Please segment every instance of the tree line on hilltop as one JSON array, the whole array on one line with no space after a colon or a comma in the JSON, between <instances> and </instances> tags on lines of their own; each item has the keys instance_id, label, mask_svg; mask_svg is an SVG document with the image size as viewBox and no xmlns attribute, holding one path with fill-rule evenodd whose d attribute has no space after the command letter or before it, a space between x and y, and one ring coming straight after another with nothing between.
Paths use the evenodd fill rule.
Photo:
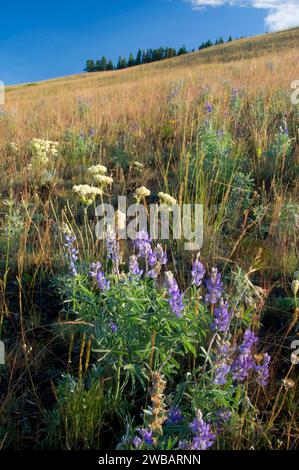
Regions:
<instances>
[{"instance_id":1,"label":"tree line on hilltop","mask_svg":"<svg viewBox=\"0 0 299 470\"><path fill-rule=\"evenodd\" d=\"M87 59L85 69L86 72L99 72L115 70L119 70L139 65L145 64L179 56L180 56L189 52L195 52L195 48L191 51L187 51L185 44L177 50L175 48L167 47L162 47L155 49L151 49L143 50L139 49L135 57L131 52L128 59L127 58L119 56L116 66L110 58L109 62L104 55L100 60ZM224 39L221 37L214 42L214 43L210 40L202 43L197 49L200 50L225 43ZM230 35L227 41L232 43L233 39ZM243 39L243 37L237 39Z\"/></svg>"}]
</instances>

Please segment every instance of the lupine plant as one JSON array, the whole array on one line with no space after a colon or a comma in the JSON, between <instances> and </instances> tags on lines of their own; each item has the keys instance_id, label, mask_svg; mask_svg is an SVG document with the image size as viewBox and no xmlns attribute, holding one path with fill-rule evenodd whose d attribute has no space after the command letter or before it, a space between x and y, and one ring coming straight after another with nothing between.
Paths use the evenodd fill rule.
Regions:
<instances>
[{"instance_id":1,"label":"lupine plant","mask_svg":"<svg viewBox=\"0 0 299 470\"><path fill-rule=\"evenodd\" d=\"M154 244L146 232L140 231L131 245L132 253L126 263L121 258L120 242L115 233L108 230L106 236L106 259L95 260L88 269L79 260L74 237L64 229L66 242L64 246L70 272L59 282L59 289L64 301L67 320L72 318L76 333L92 339L92 347L88 354L89 360L93 365L93 372L101 382L111 403L127 403L129 395L139 397L137 409L125 412L132 414L125 419L130 423L117 448L142 449L182 449L203 450L217 445L224 427L239 426L244 412L249 407L254 414L259 413L251 401L249 392L251 384L262 387L266 387L269 376L270 355L266 354L257 354L258 336L251 326L249 316L242 319L237 313L237 306L230 304L220 272L215 267L209 270L203 264L198 254L190 268L189 287L183 291L173 273L167 266L167 253L160 244ZM83 352L81 343L80 359L82 363ZM140 421L136 416L141 413L144 418Z\"/></svg>"}]
</instances>

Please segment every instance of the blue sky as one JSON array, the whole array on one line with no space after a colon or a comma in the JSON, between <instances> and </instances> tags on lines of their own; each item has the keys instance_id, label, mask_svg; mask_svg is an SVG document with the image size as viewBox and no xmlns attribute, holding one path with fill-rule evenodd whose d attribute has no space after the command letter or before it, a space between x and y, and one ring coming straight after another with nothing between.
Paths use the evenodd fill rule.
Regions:
<instances>
[{"instance_id":1,"label":"blue sky","mask_svg":"<svg viewBox=\"0 0 299 470\"><path fill-rule=\"evenodd\" d=\"M244 35L248 36L292 26L299 23L299 0L87 0L83 1L73 0L42 0L21 1L12 0L1 5L0 28L0 80L7 84L29 82L81 72L87 58L97 59L104 55L116 61L119 55L127 56L131 51L135 53L138 48L158 47L162 45L178 47L184 43L188 49L197 48L201 42L209 38L213 40L221 35L227 38L230 33L233 37Z\"/></svg>"}]
</instances>

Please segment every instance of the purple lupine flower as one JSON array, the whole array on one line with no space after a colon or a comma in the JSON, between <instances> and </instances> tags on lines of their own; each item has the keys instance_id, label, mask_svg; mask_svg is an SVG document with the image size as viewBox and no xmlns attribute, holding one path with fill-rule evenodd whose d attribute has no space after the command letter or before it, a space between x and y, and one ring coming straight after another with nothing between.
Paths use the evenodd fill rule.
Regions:
<instances>
[{"instance_id":1,"label":"purple lupine flower","mask_svg":"<svg viewBox=\"0 0 299 470\"><path fill-rule=\"evenodd\" d=\"M192 274L193 282L194 283L196 287L200 287L206 271L204 265L197 259L193 262L191 273Z\"/></svg>"},{"instance_id":2,"label":"purple lupine flower","mask_svg":"<svg viewBox=\"0 0 299 470\"><path fill-rule=\"evenodd\" d=\"M69 268L72 275L75 276L78 274L77 271L76 262L78 259L78 251L74 246L75 241L76 243L76 237L73 235L68 235L70 234L64 232L65 243L64 245L66 249L65 254L68 260L69 264Z\"/></svg>"},{"instance_id":3,"label":"purple lupine flower","mask_svg":"<svg viewBox=\"0 0 299 470\"><path fill-rule=\"evenodd\" d=\"M229 327L231 318L231 314L228 310L228 303L223 301L222 298L219 307L215 307L214 314L215 318L213 323L212 325L212 329L216 330L223 333L226 333Z\"/></svg>"},{"instance_id":4,"label":"purple lupine flower","mask_svg":"<svg viewBox=\"0 0 299 470\"><path fill-rule=\"evenodd\" d=\"M206 297L206 301L212 304L213 305L217 303L220 299L222 295L223 291L223 284L221 280L221 274L219 273L218 272L217 268L212 268L212 273L210 278L206 281L206 285L208 293L207 293Z\"/></svg>"},{"instance_id":5,"label":"purple lupine flower","mask_svg":"<svg viewBox=\"0 0 299 470\"><path fill-rule=\"evenodd\" d=\"M232 414L230 410L228 409L219 409L216 413L217 418L223 423L228 422L230 419Z\"/></svg>"},{"instance_id":6,"label":"purple lupine flower","mask_svg":"<svg viewBox=\"0 0 299 470\"><path fill-rule=\"evenodd\" d=\"M171 407L168 414L167 423L170 424L175 425L180 423L182 422L184 418L182 414L180 409L177 407Z\"/></svg>"},{"instance_id":7,"label":"purple lupine flower","mask_svg":"<svg viewBox=\"0 0 299 470\"><path fill-rule=\"evenodd\" d=\"M271 358L268 354L264 354L263 361L261 365L256 365L255 368L255 372L257 372L257 380L258 384L262 386L266 386L268 382L269 376L269 366Z\"/></svg>"},{"instance_id":8,"label":"purple lupine flower","mask_svg":"<svg viewBox=\"0 0 299 470\"><path fill-rule=\"evenodd\" d=\"M157 261L156 252L151 249L150 249L147 254L146 257L148 264L152 267L156 265Z\"/></svg>"},{"instance_id":9,"label":"purple lupine flower","mask_svg":"<svg viewBox=\"0 0 299 470\"><path fill-rule=\"evenodd\" d=\"M243 343L241 344L240 349L239 347L241 353L251 353L252 348L258 341L258 337L249 329L248 329L245 331Z\"/></svg>"},{"instance_id":10,"label":"purple lupine flower","mask_svg":"<svg viewBox=\"0 0 299 470\"><path fill-rule=\"evenodd\" d=\"M225 385L227 381L227 376L230 371L230 366L225 362L223 362L216 366L216 371L214 379L214 384L219 385Z\"/></svg>"},{"instance_id":11,"label":"purple lupine flower","mask_svg":"<svg viewBox=\"0 0 299 470\"><path fill-rule=\"evenodd\" d=\"M216 437L216 435L212 432L210 424L205 422L202 418L202 414L200 410L196 410L196 417L190 425L191 430L195 435L191 443L180 442L179 447L184 450L206 450L214 444Z\"/></svg>"},{"instance_id":12,"label":"purple lupine flower","mask_svg":"<svg viewBox=\"0 0 299 470\"><path fill-rule=\"evenodd\" d=\"M213 109L213 107L211 103L207 102L205 104L206 111L209 113L211 113Z\"/></svg>"},{"instance_id":13,"label":"purple lupine flower","mask_svg":"<svg viewBox=\"0 0 299 470\"><path fill-rule=\"evenodd\" d=\"M167 263L167 255L163 248L160 244L157 244L155 251L155 254L158 262L162 265L166 265Z\"/></svg>"},{"instance_id":14,"label":"purple lupine flower","mask_svg":"<svg viewBox=\"0 0 299 470\"><path fill-rule=\"evenodd\" d=\"M137 449L139 449L142 445L143 442L141 438L137 436L135 436L133 440L133 446Z\"/></svg>"},{"instance_id":15,"label":"purple lupine flower","mask_svg":"<svg viewBox=\"0 0 299 470\"><path fill-rule=\"evenodd\" d=\"M113 272L114 274L119 275L120 253L120 249L118 240L117 240L115 232L111 230L107 230L106 241L106 246L108 257L108 258L112 260Z\"/></svg>"},{"instance_id":16,"label":"purple lupine flower","mask_svg":"<svg viewBox=\"0 0 299 470\"><path fill-rule=\"evenodd\" d=\"M173 275L170 271L169 271L165 273L166 277L168 293L170 297L168 301L174 314L178 317L182 317L182 312L184 308L183 299L183 295L180 291L177 283Z\"/></svg>"},{"instance_id":17,"label":"purple lupine flower","mask_svg":"<svg viewBox=\"0 0 299 470\"><path fill-rule=\"evenodd\" d=\"M152 430L150 429L144 428L146 429L140 428L136 430L138 431L143 442L148 445L152 445L154 442L152 435Z\"/></svg>"},{"instance_id":18,"label":"purple lupine flower","mask_svg":"<svg viewBox=\"0 0 299 470\"><path fill-rule=\"evenodd\" d=\"M101 290L108 290L110 287L110 281L105 278L105 273L101 270L102 266L100 262L96 262L98 263L92 263L90 269L89 275L97 280L98 288Z\"/></svg>"},{"instance_id":19,"label":"purple lupine flower","mask_svg":"<svg viewBox=\"0 0 299 470\"><path fill-rule=\"evenodd\" d=\"M158 272L154 269L152 269L146 272L147 277L150 277L152 279L156 279L158 276Z\"/></svg>"},{"instance_id":20,"label":"purple lupine flower","mask_svg":"<svg viewBox=\"0 0 299 470\"><path fill-rule=\"evenodd\" d=\"M133 254L130 258L129 263L129 270L131 275L136 276L140 276L143 274L143 270L140 269L138 263L138 258L134 255Z\"/></svg>"},{"instance_id":21,"label":"purple lupine flower","mask_svg":"<svg viewBox=\"0 0 299 470\"><path fill-rule=\"evenodd\" d=\"M118 327L116 323L112 322L111 321L110 326L112 333L116 333L118 331Z\"/></svg>"},{"instance_id":22,"label":"purple lupine flower","mask_svg":"<svg viewBox=\"0 0 299 470\"><path fill-rule=\"evenodd\" d=\"M255 366L254 360L253 359L251 353L244 353L246 354L241 353L235 360L232 365L231 368L232 376L233 374L233 379L237 381L242 382L246 379L249 373Z\"/></svg>"},{"instance_id":23,"label":"purple lupine flower","mask_svg":"<svg viewBox=\"0 0 299 470\"><path fill-rule=\"evenodd\" d=\"M151 245L151 240L148 234L145 230L141 230L143 231L138 232L136 236L136 238L133 243L138 253L138 256L145 258L147 258L148 253L152 250Z\"/></svg>"}]
</instances>

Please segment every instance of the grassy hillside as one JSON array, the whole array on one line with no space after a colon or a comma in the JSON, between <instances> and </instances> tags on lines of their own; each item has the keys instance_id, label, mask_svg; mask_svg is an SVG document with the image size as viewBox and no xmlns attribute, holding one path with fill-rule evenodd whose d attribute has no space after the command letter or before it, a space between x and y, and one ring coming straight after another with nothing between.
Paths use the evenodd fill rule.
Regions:
<instances>
[{"instance_id":1,"label":"grassy hillside","mask_svg":"<svg viewBox=\"0 0 299 470\"><path fill-rule=\"evenodd\" d=\"M1 369L0 448L114 448L121 442L122 448L132 448L140 426L153 431L154 443L139 445L178 449L180 440L191 442L189 423L199 417L198 408L218 438L210 437L216 449L295 449L298 445L298 374L290 359L292 342L298 337L298 300L297 296L299 195L299 107L291 103L291 83L299 78L299 29L245 39L169 60L120 71L77 75L7 88L5 108L0 115L0 336L7 349L7 364ZM157 245L150 246L157 257L154 266L156 281L150 279L147 254L138 256L142 275L132 274L132 253L139 254L130 241L111 240L107 247L96 239L94 204L104 202L116 205L118 195L126 196L129 204L135 201L134 192L144 185L152 193L141 201L147 211L150 203L159 201L161 191L174 197L178 204L203 204L204 239L199 258L206 268L205 280L199 280L197 252L186 251L182 240L160 240L169 260L166 268ZM88 184L103 192L94 200L76 195L73 185ZM166 420L174 406L179 407L184 419L172 427ZM219 350L229 342L225 379L216 375L224 359ZM100 163L108 170L96 180L88 169ZM140 417L152 398L157 413ZM101 261L95 276L88 276L90 262ZM247 350L245 332L259 336ZM215 292L215 266L222 277ZM39 145L33 139L57 141ZM229 318L227 329L218 326ZM243 349L247 357L237 356ZM268 352L271 358L268 375Z\"/></svg>"}]
</instances>

